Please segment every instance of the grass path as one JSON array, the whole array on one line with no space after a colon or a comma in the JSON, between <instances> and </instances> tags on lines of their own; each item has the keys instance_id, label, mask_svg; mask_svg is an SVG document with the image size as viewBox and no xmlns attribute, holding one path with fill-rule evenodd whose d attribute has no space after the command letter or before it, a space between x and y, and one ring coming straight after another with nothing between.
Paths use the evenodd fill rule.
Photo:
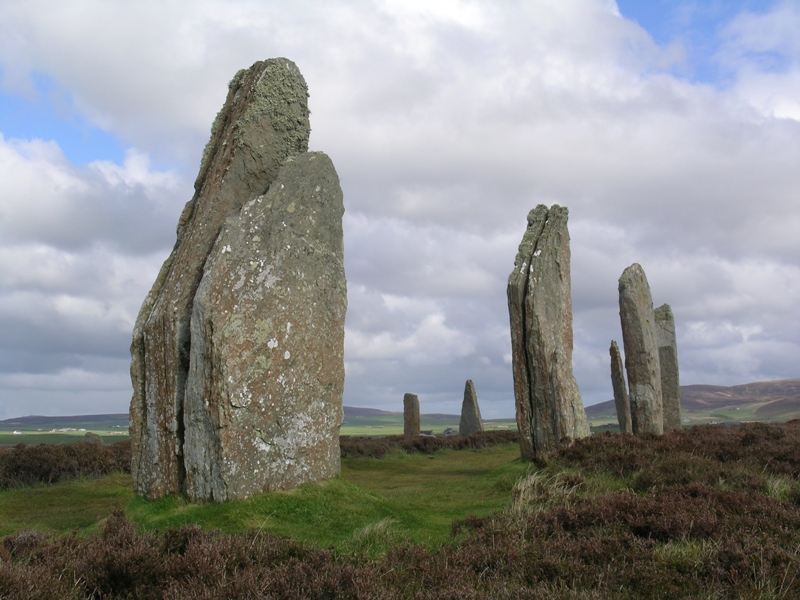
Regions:
<instances>
[{"instance_id":1,"label":"grass path","mask_svg":"<svg viewBox=\"0 0 800 600\"><path fill-rule=\"evenodd\" d=\"M289 492L264 493L244 501L198 505L173 497L151 502L132 497L130 475L116 475L100 479L0 492L0 537L29 527L45 532L66 533L76 529L81 535L95 531L104 518L115 508L124 508L130 519L146 529L162 529L189 524L233 533L255 528L338 549L377 551L404 539L436 545L449 539L451 522L469 515L486 515L507 505L515 481L526 472L527 465L519 460L519 446L512 444L475 451L446 451L431 455L394 454L381 459L351 458L343 460L341 477L327 482L306 485Z\"/></svg>"}]
</instances>

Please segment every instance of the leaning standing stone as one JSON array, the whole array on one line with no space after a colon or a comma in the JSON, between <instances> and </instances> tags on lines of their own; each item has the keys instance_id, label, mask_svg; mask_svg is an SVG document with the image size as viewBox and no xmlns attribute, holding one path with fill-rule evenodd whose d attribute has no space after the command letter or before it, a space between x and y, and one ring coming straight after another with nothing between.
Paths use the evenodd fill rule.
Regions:
<instances>
[{"instance_id":1,"label":"leaning standing stone","mask_svg":"<svg viewBox=\"0 0 800 600\"><path fill-rule=\"evenodd\" d=\"M472 380L467 380L465 386L463 401L459 426L459 435L468 436L484 430L476 393L474 385Z\"/></svg>"},{"instance_id":2,"label":"leaning standing stone","mask_svg":"<svg viewBox=\"0 0 800 600\"><path fill-rule=\"evenodd\" d=\"M656 329L656 336L659 354L664 426L664 432L681 428L680 390L679 383L679 373L676 336L674 318L671 308L667 303L654 310Z\"/></svg>"},{"instance_id":3,"label":"leaning standing stone","mask_svg":"<svg viewBox=\"0 0 800 600\"><path fill-rule=\"evenodd\" d=\"M418 396L407 392L404 396L404 435L407 437L416 437L420 435L420 409Z\"/></svg>"},{"instance_id":4,"label":"leaning standing stone","mask_svg":"<svg viewBox=\"0 0 800 600\"><path fill-rule=\"evenodd\" d=\"M528 226L521 243L507 287L512 343L512 363L517 417L522 457L528 460L539 454L556 450L564 439L583 438L590 433L578 386L572 371L573 346L569 235L567 227L568 211L566 207L539 205L528 214Z\"/></svg>"},{"instance_id":5,"label":"leaning standing stone","mask_svg":"<svg viewBox=\"0 0 800 600\"><path fill-rule=\"evenodd\" d=\"M654 433L663 434L663 413L659 356L655 330L655 320L651 294L644 270L637 262L624 270L619 280L619 293L620 315L623 337L632 421L632 430L634 434Z\"/></svg>"},{"instance_id":6,"label":"leaning standing stone","mask_svg":"<svg viewBox=\"0 0 800 600\"><path fill-rule=\"evenodd\" d=\"M611 370L611 377L616 409L619 424L620 432L625 433L632 433L631 418L631 412L624 371L621 355L616 341L612 340L610 348Z\"/></svg>"}]
</instances>

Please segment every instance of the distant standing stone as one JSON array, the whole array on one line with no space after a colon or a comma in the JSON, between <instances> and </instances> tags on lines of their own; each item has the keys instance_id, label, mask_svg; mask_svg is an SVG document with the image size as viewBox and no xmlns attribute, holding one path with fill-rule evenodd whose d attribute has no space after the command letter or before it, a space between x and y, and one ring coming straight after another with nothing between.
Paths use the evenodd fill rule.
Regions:
<instances>
[{"instance_id":1,"label":"distant standing stone","mask_svg":"<svg viewBox=\"0 0 800 600\"><path fill-rule=\"evenodd\" d=\"M637 262L625 269L619 280L619 293L620 315L628 379L633 433L638 435L648 433L662 434L664 429L659 356L655 330L655 319L650 289L643 269Z\"/></svg>"},{"instance_id":2,"label":"distant standing stone","mask_svg":"<svg viewBox=\"0 0 800 600\"><path fill-rule=\"evenodd\" d=\"M420 435L420 409L418 396L407 392L404 396L404 435L407 437L416 437Z\"/></svg>"},{"instance_id":3,"label":"distant standing stone","mask_svg":"<svg viewBox=\"0 0 800 600\"><path fill-rule=\"evenodd\" d=\"M93 432L87 432L84 437L86 437L84 441L98 445L105 445L105 443L101 436Z\"/></svg>"},{"instance_id":4,"label":"distant standing stone","mask_svg":"<svg viewBox=\"0 0 800 600\"><path fill-rule=\"evenodd\" d=\"M620 432L625 433L632 433L630 404L628 395L622 358L616 341L612 340L610 348L611 370L611 377L616 409L619 424Z\"/></svg>"},{"instance_id":5,"label":"distant standing stone","mask_svg":"<svg viewBox=\"0 0 800 600\"><path fill-rule=\"evenodd\" d=\"M677 347L674 318L671 308L667 303L655 309L656 336L659 354L663 410L664 432L681 428L680 392Z\"/></svg>"},{"instance_id":6,"label":"distant standing stone","mask_svg":"<svg viewBox=\"0 0 800 600\"><path fill-rule=\"evenodd\" d=\"M474 385L472 380L467 380L465 386L463 401L459 426L459 435L468 436L484 430L480 410Z\"/></svg>"},{"instance_id":7,"label":"distant standing stone","mask_svg":"<svg viewBox=\"0 0 800 600\"><path fill-rule=\"evenodd\" d=\"M512 345L512 363L517 419L520 435L521 455L526 459L558 449L562 440L586 437L590 432L579 389L572 370L573 343L569 235L567 227L568 209L557 205L550 207L539 205L529 213L527 229L523 237L507 287Z\"/></svg>"}]
</instances>

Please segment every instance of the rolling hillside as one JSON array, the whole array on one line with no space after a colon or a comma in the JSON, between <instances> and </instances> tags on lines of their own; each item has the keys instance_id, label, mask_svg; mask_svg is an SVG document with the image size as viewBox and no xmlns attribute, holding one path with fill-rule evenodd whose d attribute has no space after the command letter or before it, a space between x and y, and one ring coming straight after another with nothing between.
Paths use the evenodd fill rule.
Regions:
<instances>
[{"instance_id":1,"label":"rolling hillside","mask_svg":"<svg viewBox=\"0 0 800 600\"><path fill-rule=\"evenodd\" d=\"M800 418L800 378L765 382L757 382L728 387L708 385L697 385L681 386L681 405L683 417L691 422L734 421L785 421L795 418ZM616 421L616 412L613 400L586 407L587 417L595 422L610 420Z\"/></svg>"}]
</instances>

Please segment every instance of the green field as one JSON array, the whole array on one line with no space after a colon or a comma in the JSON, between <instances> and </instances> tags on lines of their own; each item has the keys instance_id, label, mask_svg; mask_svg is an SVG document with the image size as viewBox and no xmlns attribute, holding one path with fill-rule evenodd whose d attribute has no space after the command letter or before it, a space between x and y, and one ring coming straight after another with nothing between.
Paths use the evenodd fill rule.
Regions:
<instances>
[{"instance_id":1,"label":"green field","mask_svg":"<svg viewBox=\"0 0 800 600\"><path fill-rule=\"evenodd\" d=\"M358 436L370 436L403 435L403 414L389 414L374 416L345 416L341 430L341 435ZM447 427L458 431L460 417L456 415L421 415L420 424L421 431L430 431L437 435L442 434ZM492 430L516 429L516 419L507 419L485 420L483 425L487 431Z\"/></svg>"},{"instance_id":2,"label":"green field","mask_svg":"<svg viewBox=\"0 0 800 600\"><path fill-rule=\"evenodd\" d=\"M93 420L71 420L67 422L53 418L33 424L21 422L9 423L0 421L0 448L13 446L20 443L28 444L49 443L71 443L83 438L90 431L101 436L107 444L128 439L127 419L124 415L116 419L103 421ZM384 415L368 416L345 416L340 435L359 436L375 436L398 435L403 434L403 415L398 413L389 413ZM447 428L458 430L459 422L459 415L421 415L421 430L440 434ZM490 430L516 429L515 419L485 420L485 429Z\"/></svg>"}]
</instances>

